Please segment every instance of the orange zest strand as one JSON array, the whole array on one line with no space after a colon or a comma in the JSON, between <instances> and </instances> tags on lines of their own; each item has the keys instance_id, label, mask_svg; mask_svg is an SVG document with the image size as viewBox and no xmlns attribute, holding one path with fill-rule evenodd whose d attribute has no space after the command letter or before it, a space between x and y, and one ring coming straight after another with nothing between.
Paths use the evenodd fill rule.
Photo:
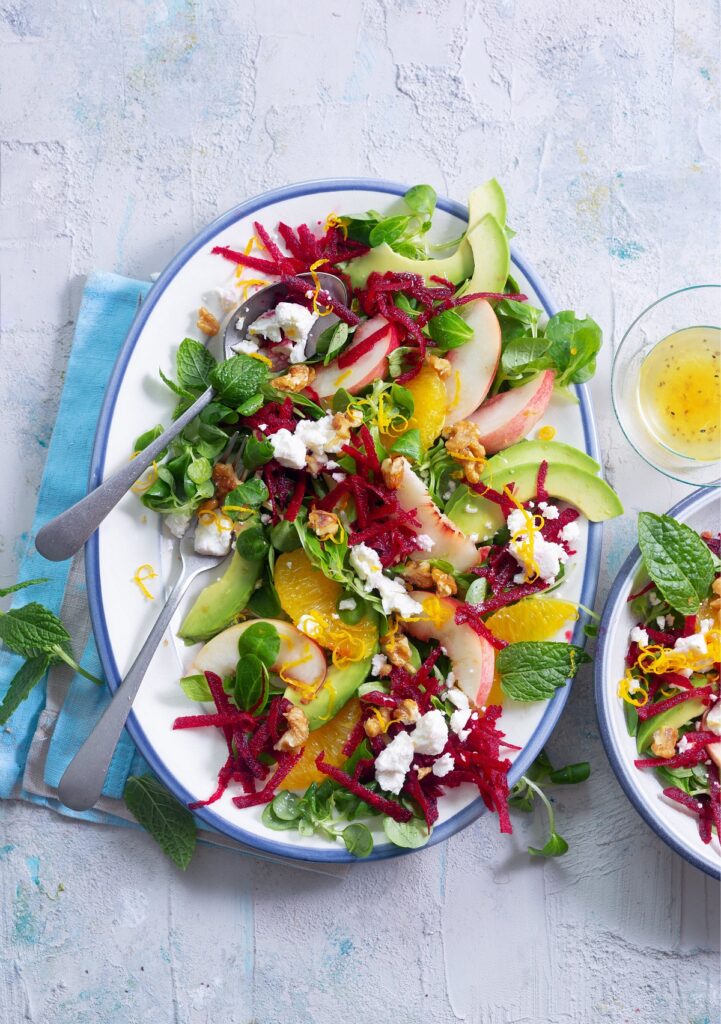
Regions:
<instances>
[{"instance_id":1,"label":"orange zest strand","mask_svg":"<svg viewBox=\"0 0 721 1024\"><path fill-rule=\"evenodd\" d=\"M347 227L341 218L340 219L336 213L329 213L323 226L324 233L326 233L332 228L339 228L343 235L344 239L348 239L348 231Z\"/></svg>"},{"instance_id":2,"label":"orange zest strand","mask_svg":"<svg viewBox=\"0 0 721 1024\"><path fill-rule=\"evenodd\" d=\"M146 563L138 567L131 582L136 584L146 599L151 600L155 600L154 596L145 585L145 582L158 577L158 574L151 565Z\"/></svg>"},{"instance_id":3,"label":"orange zest strand","mask_svg":"<svg viewBox=\"0 0 721 1024\"><path fill-rule=\"evenodd\" d=\"M135 495L141 495L147 492L154 484L158 478L158 469L157 462L153 461L151 467L132 485L131 490Z\"/></svg>"},{"instance_id":4,"label":"orange zest strand","mask_svg":"<svg viewBox=\"0 0 721 1024\"><path fill-rule=\"evenodd\" d=\"M313 281L314 287L312 298L312 306L314 314L318 316L327 316L332 312L331 308L325 306L321 307L318 302L319 295L322 289L317 271L319 267L330 262L325 258L321 258L310 265L309 270Z\"/></svg>"},{"instance_id":5,"label":"orange zest strand","mask_svg":"<svg viewBox=\"0 0 721 1024\"><path fill-rule=\"evenodd\" d=\"M634 678L629 668L619 683L618 692L618 696L627 703L635 707L641 707L648 703L648 694L640 684L639 680Z\"/></svg>"}]
</instances>

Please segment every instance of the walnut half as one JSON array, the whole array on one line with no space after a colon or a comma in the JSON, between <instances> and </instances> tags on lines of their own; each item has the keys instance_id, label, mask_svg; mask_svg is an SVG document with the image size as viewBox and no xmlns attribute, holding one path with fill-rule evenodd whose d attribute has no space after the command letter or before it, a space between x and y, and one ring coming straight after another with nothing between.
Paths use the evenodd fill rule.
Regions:
<instances>
[{"instance_id":1,"label":"walnut half","mask_svg":"<svg viewBox=\"0 0 721 1024\"><path fill-rule=\"evenodd\" d=\"M205 307L201 306L199 310L197 324L198 329L208 336L215 336L220 329L220 324L216 317Z\"/></svg>"},{"instance_id":2,"label":"walnut half","mask_svg":"<svg viewBox=\"0 0 721 1024\"><path fill-rule=\"evenodd\" d=\"M676 745L678 738L678 728L666 726L656 730L653 735L653 742L651 746L652 753L658 757L663 758L668 758L673 757L676 751Z\"/></svg>"},{"instance_id":3,"label":"walnut half","mask_svg":"<svg viewBox=\"0 0 721 1024\"><path fill-rule=\"evenodd\" d=\"M342 526L339 519L335 513L325 511L317 509L312 509L308 517L308 524L311 529L322 542L334 538Z\"/></svg>"},{"instance_id":4,"label":"walnut half","mask_svg":"<svg viewBox=\"0 0 721 1024\"><path fill-rule=\"evenodd\" d=\"M293 706L284 713L287 724L287 728L274 746L277 751L285 751L294 750L303 745L309 736L309 725L307 717L301 708Z\"/></svg>"},{"instance_id":5,"label":"walnut half","mask_svg":"<svg viewBox=\"0 0 721 1024\"><path fill-rule=\"evenodd\" d=\"M297 393L303 390L312 383L315 377L315 371L312 366L302 365L295 365L290 368L288 373L282 376L276 378L271 382L275 388L280 391L292 393Z\"/></svg>"}]
</instances>

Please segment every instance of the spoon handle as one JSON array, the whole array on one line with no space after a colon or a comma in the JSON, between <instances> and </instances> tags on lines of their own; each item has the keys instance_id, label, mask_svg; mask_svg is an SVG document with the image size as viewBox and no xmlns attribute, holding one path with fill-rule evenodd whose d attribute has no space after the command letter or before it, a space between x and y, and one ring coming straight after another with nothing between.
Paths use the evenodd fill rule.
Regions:
<instances>
[{"instance_id":1,"label":"spoon handle","mask_svg":"<svg viewBox=\"0 0 721 1024\"><path fill-rule=\"evenodd\" d=\"M74 505L45 525L38 533L35 540L35 547L41 555L51 561L62 561L75 555L85 542L117 504L128 490L159 456L168 445L200 411L209 404L214 395L214 390L209 388L155 440L120 469Z\"/></svg>"},{"instance_id":2,"label":"spoon handle","mask_svg":"<svg viewBox=\"0 0 721 1024\"><path fill-rule=\"evenodd\" d=\"M189 574L183 573L171 592L167 601L130 669L95 727L66 769L58 787L58 797L69 808L79 811L86 810L93 806L100 797L110 763L138 690L157 648L188 585L201 569Z\"/></svg>"}]
</instances>

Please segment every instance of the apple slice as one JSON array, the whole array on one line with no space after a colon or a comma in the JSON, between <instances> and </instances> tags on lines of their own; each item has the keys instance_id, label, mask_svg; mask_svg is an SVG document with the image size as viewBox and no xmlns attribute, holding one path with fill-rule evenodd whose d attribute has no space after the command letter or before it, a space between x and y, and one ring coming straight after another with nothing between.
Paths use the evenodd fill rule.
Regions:
<instances>
[{"instance_id":1,"label":"apple slice","mask_svg":"<svg viewBox=\"0 0 721 1024\"><path fill-rule=\"evenodd\" d=\"M484 705L490 693L494 678L495 655L493 647L467 624L455 624L455 611L462 603L451 597L439 597L423 591L413 591L410 596L423 606L425 614L414 621L404 621L403 628L413 638L424 641L436 640L445 648L456 678L456 684L474 704L480 707Z\"/></svg>"},{"instance_id":2,"label":"apple slice","mask_svg":"<svg viewBox=\"0 0 721 1024\"><path fill-rule=\"evenodd\" d=\"M460 308L466 321L473 330L473 337L465 344L445 354L451 365L451 372L445 380L448 405L445 422L446 426L465 419L479 407L487 395L496 373L501 352L501 328L494 310L486 300L479 299Z\"/></svg>"},{"instance_id":3,"label":"apple slice","mask_svg":"<svg viewBox=\"0 0 721 1024\"><path fill-rule=\"evenodd\" d=\"M379 315L360 324L354 335L353 340L343 354L347 355L364 343L367 338L385 327L385 331L380 335L369 351L360 356L357 360L344 368L339 367L336 360L318 370L311 386L321 399L330 399L341 387L354 395L377 379L382 379L388 375L388 356L398 344L396 328L383 317Z\"/></svg>"},{"instance_id":4,"label":"apple slice","mask_svg":"<svg viewBox=\"0 0 721 1024\"><path fill-rule=\"evenodd\" d=\"M525 438L543 415L550 401L553 392L554 374L553 370L546 370L525 384L495 396L487 400L474 412L468 418L478 426L481 432L481 440L488 454L493 454Z\"/></svg>"},{"instance_id":5,"label":"apple slice","mask_svg":"<svg viewBox=\"0 0 721 1024\"><path fill-rule=\"evenodd\" d=\"M472 540L467 536L438 509L422 480L413 472L407 460L403 459L403 476L396 492L400 504L407 511L413 510L421 525L419 533L424 534L433 541L432 550L416 552L409 557L420 561L430 558L441 559L449 562L460 572L466 571L478 561L478 553Z\"/></svg>"},{"instance_id":6,"label":"apple slice","mask_svg":"<svg viewBox=\"0 0 721 1024\"><path fill-rule=\"evenodd\" d=\"M279 654L270 669L290 685L296 685L300 688L312 687L317 690L324 682L327 672L326 657L321 648L293 625L285 621L272 619L257 619L236 624L223 631L203 646L196 656L191 669L192 673L214 672L222 678L234 675L239 658L238 641L242 633L250 627L259 623L266 623L276 628L280 638Z\"/></svg>"}]
</instances>

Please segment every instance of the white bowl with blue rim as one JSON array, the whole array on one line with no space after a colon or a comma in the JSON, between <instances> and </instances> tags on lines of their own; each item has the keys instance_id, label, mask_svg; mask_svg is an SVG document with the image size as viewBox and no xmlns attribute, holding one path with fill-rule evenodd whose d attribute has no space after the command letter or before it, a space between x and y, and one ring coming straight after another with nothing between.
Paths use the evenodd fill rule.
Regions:
<instances>
[{"instance_id":1,"label":"white bowl with blue rim","mask_svg":"<svg viewBox=\"0 0 721 1024\"><path fill-rule=\"evenodd\" d=\"M328 212L360 213L372 208L388 213L409 186L391 182L351 178L307 182L271 191L238 205L207 226L174 257L158 278L141 307L119 355L101 410L91 465L91 488L127 461L133 441L144 429L169 419L174 399L158 379L158 367L172 376L175 352L184 335L198 336L195 324L199 305L211 306L214 289L223 286L235 268L210 252L214 245L242 247L252 235L254 219L273 229L279 220L292 224L323 222ZM153 584L160 599L171 578L174 545L163 533L159 519L129 493L90 540L86 548L87 582L92 622L105 674L112 692L119 685L157 614L157 603L146 602L131 580L138 565L151 564L161 575ZM225 759L223 738L206 730L172 731L173 719L194 710L177 683L194 654L169 634L153 662L127 722L130 734L160 780L185 804L206 797L215 789L218 768ZM357 862L343 849L317 837L269 831L261 820L262 808L236 809L228 792L219 802L196 813L203 823L262 851L308 861ZM510 773L511 785L527 769L551 734L568 699L570 687L565 686L548 703L506 705L501 725L511 742L521 745ZM599 450L587 387L577 386L578 404L553 400L543 420L556 429L558 439L574 445L598 460ZM564 597L587 608L594 604L600 556L601 525L582 523L578 557L563 583ZM486 810L476 791L464 785L440 800L440 817L429 844L439 843L476 820ZM433 240L457 237L467 226L467 209L459 203L439 197L434 223ZM557 310L534 269L513 249L511 270L531 300L551 315ZM373 860L409 852L389 843L382 831L376 830ZM574 642L583 644L583 613L575 628Z\"/></svg>"},{"instance_id":2,"label":"white bowl with blue rim","mask_svg":"<svg viewBox=\"0 0 721 1024\"><path fill-rule=\"evenodd\" d=\"M721 879L721 845L715 832L710 844L704 844L700 838L696 818L678 805L667 800L662 794L663 785L652 770L635 768L634 759L638 757L635 738L629 735L625 719L623 701L618 695L619 681L623 678L630 631L636 623L627 598L645 584L640 574L642 563L640 551L637 545L629 555L615 579L602 614L595 660L595 697L601 737L613 769L623 790L640 815L668 845L690 863L717 879ZM714 489L697 490L665 513L699 532L706 530L718 531L721 520L721 500Z\"/></svg>"}]
</instances>

